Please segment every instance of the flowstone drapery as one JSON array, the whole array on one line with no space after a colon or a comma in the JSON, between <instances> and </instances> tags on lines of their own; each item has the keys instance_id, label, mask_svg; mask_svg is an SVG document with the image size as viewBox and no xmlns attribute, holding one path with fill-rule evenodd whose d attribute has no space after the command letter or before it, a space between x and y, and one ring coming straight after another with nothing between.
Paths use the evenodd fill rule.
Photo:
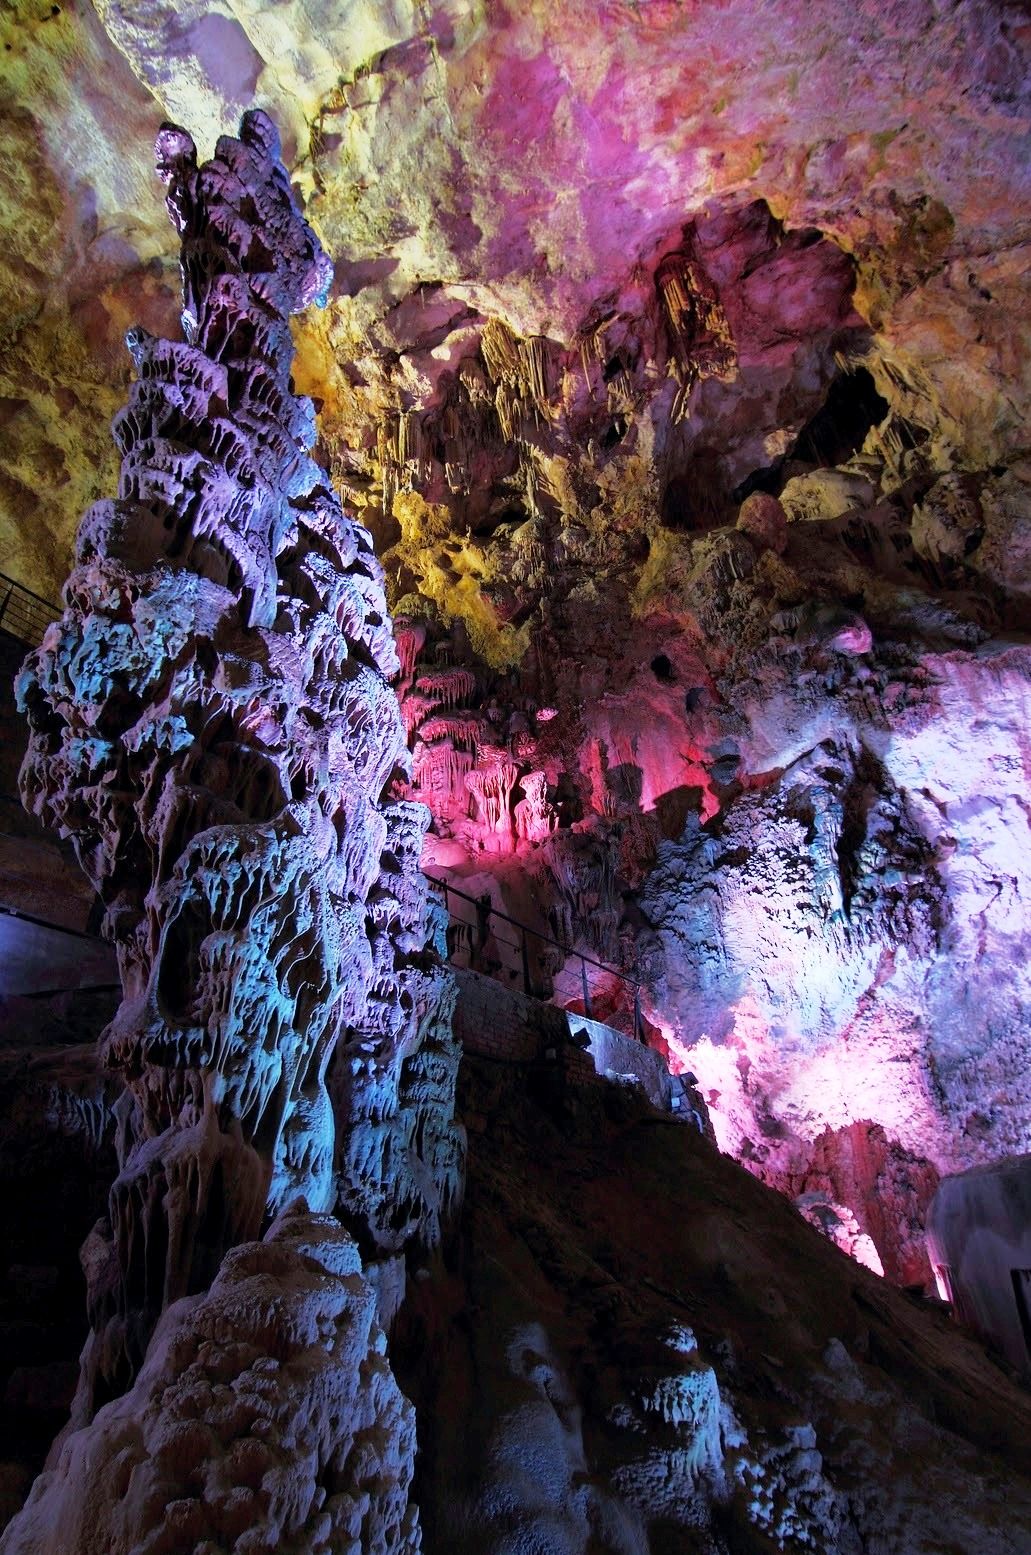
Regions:
<instances>
[{"instance_id":1,"label":"flowstone drapery","mask_svg":"<svg viewBox=\"0 0 1031 1555\"><path fill-rule=\"evenodd\" d=\"M415 1454L415 1411L401 1393L391 1372L371 1290L352 1239L330 1216L283 1213L262 1242L244 1244L227 1254L209 1292L177 1302L162 1316L133 1389L106 1407L89 1427L68 1435L50 1469L38 1478L27 1505L0 1538L4 1555L113 1555L124 1551L161 1555L230 1549L252 1555L314 1555L315 1551L368 1555L417 1555L422 1546L418 1512L410 1500Z\"/></svg>"},{"instance_id":2,"label":"flowstone drapery","mask_svg":"<svg viewBox=\"0 0 1031 1555\"><path fill-rule=\"evenodd\" d=\"M312 403L292 394L290 315L326 298L332 266L295 204L271 121L255 111L202 167L187 133L166 125L156 146L169 211L181 238L184 343L129 333L137 379L113 429L123 459L118 499L98 502L83 519L63 614L21 672L19 695L33 732L21 779L25 804L71 839L105 907L105 932L117 947L124 999L102 1042L107 1062L124 1077L119 1162L109 1213L84 1248L92 1328L73 1424L131 1383L158 1315L174 1299L208 1288L228 1248L259 1235L264 1220L300 1197L316 1212L342 1202L386 1223L393 1184L382 1162L367 1184L337 1183L326 1069L340 1034L353 1071L346 1111L350 1127L386 1126L404 1103L429 1029L446 1079L456 1062L418 861L419 809L387 801L389 783L408 769L403 728L390 682L399 670L378 567L367 532L347 516L310 451L316 435ZM432 1241L442 1208L458 1188L460 1147L442 1084L432 1095L433 1120L404 1126L408 1178L400 1224ZM345 1173L363 1154L353 1138L339 1152ZM370 1229L362 1250L377 1252L383 1239ZM425 1147L434 1168L417 1166Z\"/></svg>"}]
</instances>

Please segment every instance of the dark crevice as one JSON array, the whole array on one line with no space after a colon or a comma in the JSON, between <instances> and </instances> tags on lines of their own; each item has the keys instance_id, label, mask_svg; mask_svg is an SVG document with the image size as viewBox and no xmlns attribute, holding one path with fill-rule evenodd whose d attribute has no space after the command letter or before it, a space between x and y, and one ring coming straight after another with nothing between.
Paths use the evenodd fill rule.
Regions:
<instances>
[{"instance_id":1,"label":"dark crevice","mask_svg":"<svg viewBox=\"0 0 1031 1555\"><path fill-rule=\"evenodd\" d=\"M731 493L731 500L739 505L751 494L758 491L773 495L779 495L784 483L783 472L783 459L773 465L752 471Z\"/></svg>"},{"instance_id":2,"label":"dark crevice","mask_svg":"<svg viewBox=\"0 0 1031 1555\"><path fill-rule=\"evenodd\" d=\"M609 449L616 446L626 434L628 429L628 423L625 417L617 416L611 423L608 429L601 436L600 442L602 449Z\"/></svg>"},{"instance_id":3,"label":"dark crevice","mask_svg":"<svg viewBox=\"0 0 1031 1555\"><path fill-rule=\"evenodd\" d=\"M660 516L663 527L672 531L704 533L720 524L724 519L723 509L704 479L694 475L676 475L668 482L662 499Z\"/></svg>"},{"instance_id":4,"label":"dark crevice","mask_svg":"<svg viewBox=\"0 0 1031 1555\"><path fill-rule=\"evenodd\" d=\"M732 491L731 500L738 505L756 490L779 497L786 480L789 465L801 463L819 467L831 467L843 464L860 451L870 430L885 420L891 410L888 402L878 393L871 373L866 368L858 367L851 371L838 374L832 382L822 406L802 429L794 443L779 461L751 472ZM924 439L907 425L903 444L912 447Z\"/></svg>"},{"instance_id":5,"label":"dark crevice","mask_svg":"<svg viewBox=\"0 0 1031 1555\"><path fill-rule=\"evenodd\" d=\"M841 373L832 381L823 405L800 432L787 458L825 467L844 463L861 449L869 431L883 421L889 412L888 402L878 393L871 373L866 368L858 367L851 372Z\"/></svg>"}]
</instances>

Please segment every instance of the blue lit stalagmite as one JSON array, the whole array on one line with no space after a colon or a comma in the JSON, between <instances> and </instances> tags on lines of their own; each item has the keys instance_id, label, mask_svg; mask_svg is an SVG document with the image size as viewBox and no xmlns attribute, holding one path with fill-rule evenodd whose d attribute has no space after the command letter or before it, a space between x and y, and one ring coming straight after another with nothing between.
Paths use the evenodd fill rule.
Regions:
<instances>
[{"instance_id":1,"label":"blue lit stalagmite","mask_svg":"<svg viewBox=\"0 0 1031 1555\"><path fill-rule=\"evenodd\" d=\"M158 164L182 247L184 343L129 334L137 378L113 431L123 457L118 499L97 502L82 521L64 613L22 671L19 692L33 731L21 779L26 804L70 838L106 909L105 931L118 950L124 999L102 1042L108 1063L123 1075L120 1165L108 1213L85 1247L92 1329L73 1424L132 1381L159 1313L175 1298L208 1288L228 1248L259 1234L265 1219L301 1196L315 1212L342 1206L372 1252L396 1253L412 1233L432 1241L441 1207L457 1187L459 1150L447 1100L455 1059L417 859L425 812L384 797L408 758L392 680L398 668L379 567L366 532L347 515L309 451L316 436L312 403L291 393L289 315L325 300L332 266L295 204L271 121L253 112L203 167L186 132L166 125L158 138ZM343 1036L338 1106L347 1122L337 1164L326 1065ZM415 1134L431 1168L418 1170Z\"/></svg>"}]
</instances>

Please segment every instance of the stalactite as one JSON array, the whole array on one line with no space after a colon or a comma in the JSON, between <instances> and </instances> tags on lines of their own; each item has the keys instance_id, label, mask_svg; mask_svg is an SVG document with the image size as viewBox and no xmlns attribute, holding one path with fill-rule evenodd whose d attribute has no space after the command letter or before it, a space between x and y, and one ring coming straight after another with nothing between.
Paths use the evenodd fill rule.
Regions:
<instances>
[{"instance_id":1,"label":"stalactite","mask_svg":"<svg viewBox=\"0 0 1031 1555\"><path fill-rule=\"evenodd\" d=\"M481 382L472 371L473 364L464 361L458 374L447 390L439 410L428 420L424 435L428 442L435 438L443 454L444 477L449 490L456 495L467 495L471 489L477 462L495 444L498 434L498 420L493 401L486 396L486 382Z\"/></svg>"},{"instance_id":2,"label":"stalactite","mask_svg":"<svg viewBox=\"0 0 1031 1555\"><path fill-rule=\"evenodd\" d=\"M700 265L682 251L664 258L656 273L656 286L662 301L672 346L671 366L685 394L701 378L726 375L736 367L737 355L729 325L715 288Z\"/></svg>"},{"instance_id":3,"label":"stalactite","mask_svg":"<svg viewBox=\"0 0 1031 1555\"><path fill-rule=\"evenodd\" d=\"M407 618L396 618L394 634L400 668L400 683L410 682L414 676L417 659L425 647L427 634L425 625L421 622L408 620Z\"/></svg>"},{"instance_id":4,"label":"stalactite","mask_svg":"<svg viewBox=\"0 0 1031 1555\"><path fill-rule=\"evenodd\" d=\"M432 695L425 695L414 689L407 692L401 701L401 714L405 725L406 733L409 737L418 730L423 722L441 703L440 698Z\"/></svg>"},{"instance_id":5,"label":"stalactite","mask_svg":"<svg viewBox=\"0 0 1031 1555\"><path fill-rule=\"evenodd\" d=\"M552 388L552 370L550 346L546 337L536 335L522 340L498 317L488 319L481 336L481 352L489 375L495 385L494 403L503 436L510 441L519 436L524 419L531 416L537 424L548 417Z\"/></svg>"},{"instance_id":6,"label":"stalactite","mask_svg":"<svg viewBox=\"0 0 1031 1555\"><path fill-rule=\"evenodd\" d=\"M519 785L525 796L515 807L515 818L516 832L520 839L529 842L543 841L553 833L558 823L557 813L547 800L547 774L543 771L533 771L520 778Z\"/></svg>"},{"instance_id":7,"label":"stalactite","mask_svg":"<svg viewBox=\"0 0 1031 1555\"><path fill-rule=\"evenodd\" d=\"M432 809L443 818L453 810L455 800L460 796L466 800L465 776L473 769L475 757L469 749L455 746L449 739L430 741L418 741L413 754L413 774L418 793L434 801Z\"/></svg>"},{"instance_id":8,"label":"stalactite","mask_svg":"<svg viewBox=\"0 0 1031 1555\"><path fill-rule=\"evenodd\" d=\"M515 440L521 431L524 411L523 405L518 393L505 382L499 382L496 387L494 404L501 432L504 439L510 442Z\"/></svg>"},{"instance_id":9,"label":"stalactite","mask_svg":"<svg viewBox=\"0 0 1031 1555\"><path fill-rule=\"evenodd\" d=\"M520 359L521 377L532 403L542 412L546 411L551 392L550 373L550 356L548 342L544 336L533 336L520 343Z\"/></svg>"},{"instance_id":10,"label":"stalactite","mask_svg":"<svg viewBox=\"0 0 1031 1555\"><path fill-rule=\"evenodd\" d=\"M614 839L575 836L567 833L554 833L547 838L544 856L555 887L551 916L556 938L571 947L582 942L591 946L602 959L612 964L619 964L618 932L621 915L621 904L615 872Z\"/></svg>"},{"instance_id":11,"label":"stalactite","mask_svg":"<svg viewBox=\"0 0 1031 1555\"><path fill-rule=\"evenodd\" d=\"M480 346L487 371L495 382L514 386L519 383L522 373L518 336L499 318L491 316L482 330Z\"/></svg>"},{"instance_id":12,"label":"stalactite","mask_svg":"<svg viewBox=\"0 0 1031 1555\"><path fill-rule=\"evenodd\" d=\"M507 851L512 842L511 796L518 773L507 752L493 747L483 747L477 768L466 775L465 783L477 806L476 824L485 847L494 851Z\"/></svg>"},{"instance_id":13,"label":"stalactite","mask_svg":"<svg viewBox=\"0 0 1031 1555\"><path fill-rule=\"evenodd\" d=\"M456 667L424 672L418 676L415 683L416 692L435 699L437 705L452 708L473 698L476 691L476 675L471 671Z\"/></svg>"},{"instance_id":14,"label":"stalactite","mask_svg":"<svg viewBox=\"0 0 1031 1555\"><path fill-rule=\"evenodd\" d=\"M473 749L482 737L483 729L483 720L479 714L470 711L430 717L420 727L420 734L423 739L431 742L446 739Z\"/></svg>"},{"instance_id":15,"label":"stalactite","mask_svg":"<svg viewBox=\"0 0 1031 1555\"><path fill-rule=\"evenodd\" d=\"M396 436L395 459L406 487L417 486L430 478L432 474L432 461L421 415L413 410L404 410L398 415Z\"/></svg>"}]
</instances>

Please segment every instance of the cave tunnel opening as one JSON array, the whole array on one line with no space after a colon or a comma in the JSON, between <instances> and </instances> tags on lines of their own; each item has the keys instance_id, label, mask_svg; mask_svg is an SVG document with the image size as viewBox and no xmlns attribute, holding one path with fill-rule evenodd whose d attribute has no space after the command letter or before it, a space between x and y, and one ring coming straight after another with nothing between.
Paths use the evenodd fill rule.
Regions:
<instances>
[{"instance_id":1,"label":"cave tunnel opening","mask_svg":"<svg viewBox=\"0 0 1031 1555\"><path fill-rule=\"evenodd\" d=\"M783 457L772 465L752 471L732 492L732 501L739 503L758 490L779 497L789 471L786 466L794 462L820 467L832 467L843 464L860 451L870 430L883 422L890 412L889 403L878 392L872 375L866 367L859 367L838 373L831 383L823 404L802 429Z\"/></svg>"},{"instance_id":2,"label":"cave tunnel opening","mask_svg":"<svg viewBox=\"0 0 1031 1555\"><path fill-rule=\"evenodd\" d=\"M723 492L715 478L715 472L707 465L696 464L689 473L674 475L665 486L660 508L660 522L664 528L678 532L702 534L730 520L731 516L726 512Z\"/></svg>"},{"instance_id":3,"label":"cave tunnel opening","mask_svg":"<svg viewBox=\"0 0 1031 1555\"><path fill-rule=\"evenodd\" d=\"M522 525L526 520L528 515L521 506L510 504L499 511L486 513L471 529L472 538L482 540L492 538L496 531L504 525Z\"/></svg>"},{"instance_id":4,"label":"cave tunnel opening","mask_svg":"<svg viewBox=\"0 0 1031 1555\"><path fill-rule=\"evenodd\" d=\"M832 381L823 405L802 429L788 457L820 466L834 466L844 463L861 449L870 430L881 423L889 413L889 403L879 394L870 371L862 366L838 374Z\"/></svg>"}]
</instances>

